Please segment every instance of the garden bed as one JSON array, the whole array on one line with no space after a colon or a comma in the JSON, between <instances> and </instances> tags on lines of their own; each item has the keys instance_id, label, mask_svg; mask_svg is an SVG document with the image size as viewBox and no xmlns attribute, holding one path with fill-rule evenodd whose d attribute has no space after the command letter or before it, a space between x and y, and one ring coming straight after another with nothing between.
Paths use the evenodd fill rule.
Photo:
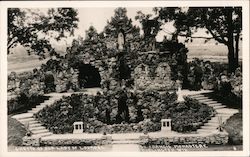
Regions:
<instances>
[{"instance_id":1,"label":"garden bed","mask_svg":"<svg viewBox=\"0 0 250 157\"><path fill-rule=\"evenodd\" d=\"M144 93L140 93L137 98L129 97L127 101L128 103L130 121L128 122L122 121L121 123L117 123L116 119L118 111L117 99L118 99L116 94L106 95L98 94L95 96L78 94L80 95L73 94L71 97L65 97L51 105L46 107L36 114L36 118L48 129L55 134L72 133L73 131L73 123L77 121L83 121L84 125L84 132L93 133L117 133L140 132L150 132L159 131L161 128L161 119L168 118L172 118L172 130L179 132L190 132L195 131L202 125L210 119L214 112L212 107L202 104L195 100L189 98L185 98L185 102L179 103L176 102L176 97L175 93L171 94L167 93L160 94L157 92L148 92Z\"/></svg>"}]
</instances>

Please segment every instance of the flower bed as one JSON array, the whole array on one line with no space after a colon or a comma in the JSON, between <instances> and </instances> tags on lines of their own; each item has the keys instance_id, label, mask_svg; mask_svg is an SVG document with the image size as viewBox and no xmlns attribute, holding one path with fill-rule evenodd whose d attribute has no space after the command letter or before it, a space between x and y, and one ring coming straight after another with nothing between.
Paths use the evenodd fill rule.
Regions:
<instances>
[{"instance_id":1,"label":"flower bed","mask_svg":"<svg viewBox=\"0 0 250 157\"><path fill-rule=\"evenodd\" d=\"M213 113L213 109L194 100L187 98L184 103L176 103L176 93L171 94L166 92L161 94L157 92L149 91L146 92L138 93L133 95L129 94L127 102L129 113L129 121L117 122L118 110L118 106L117 104L119 97L116 92L112 93L97 94L96 96L84 95L80 94L62 98L61 100L56 102L51 106L45 108L36 114L36 118L44 124L48 129L54 133L73 133L73 123L76 121L84 121L84 132L95 133L101 132L112 133L142 132L151 132L160 130L160 122L162 118L172 118L172 130L179 132L186 132L195 131L201 125L209 119L210 119Z\"/></svg>"}]
</instances>

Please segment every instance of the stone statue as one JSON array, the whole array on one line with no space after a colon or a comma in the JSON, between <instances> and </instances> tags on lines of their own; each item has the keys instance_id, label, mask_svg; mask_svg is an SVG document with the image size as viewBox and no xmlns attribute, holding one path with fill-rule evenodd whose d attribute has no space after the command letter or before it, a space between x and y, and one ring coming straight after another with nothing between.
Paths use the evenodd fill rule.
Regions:
<instances>
[{"instance_id":1,"label":"stone statue","mask_svg":"<svg viewBox=\"0 0 250 157\"><path fill-rule=\"evenodd\" d=\"M124 34L121 32L119 32L118 37L118 48L121 52L124 48L124 44L125 44L124 38Z\"/></svg>"},{"instance_id":2,"label":"stone statue","mask_svg":"<svg viewBox=\"0 0 250 157\"><path fill-rule=\"evenodd\" d=\"M183 94L181 90L181 81L179 80L176 81L178 87L177 94L178 98L177 96L177 102L184 102L185 101L183 97Z\"/></svg>"}]
</instances>

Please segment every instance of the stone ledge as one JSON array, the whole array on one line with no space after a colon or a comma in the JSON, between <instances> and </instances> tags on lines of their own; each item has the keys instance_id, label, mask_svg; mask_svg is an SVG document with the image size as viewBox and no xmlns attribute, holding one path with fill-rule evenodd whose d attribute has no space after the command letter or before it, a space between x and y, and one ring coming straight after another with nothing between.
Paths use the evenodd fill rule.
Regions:
<instances>
[{"instance_id":1,"label":"stone ledge","mask_svg":"<svg viewBox=\"0 0 250 157\"><path fill-rule=\"evenodd\" d=\"M40 146L41 138L39 137L26 136L22 138L23 142L23 144L22 142L23 146L30 146L39 147Z\"/></svg>"},{"instance_id":2,"label":"stone ledge","mask_svg":"<svg viewBox=\"0 0 250 157\"><path fill-rule=\"evenodd\" d=\"M102 136L101 138L85 139L42 139L40 142L41 145L44 146L77 146L75 145L82 146L94 146L110 144L112 143L112 137L110 136Z\"/></svg>"},{"instance_id":3,"label":"stone ledge","mask_svg":"<svg viewBox=\"0 0 250 157\"><path fill-rule=\"evenodd\" d=\"M147 135L139 137L140 145L162 145L181 144L223 144L223 145L228 143L228 133L224 132L219 132L217 133L212 134L205 136L200 135L198 136L191 136L193 135L187 136L183 136L177 137L179 136L163 137L151 137Z\"/></svg>"}]
</instances>

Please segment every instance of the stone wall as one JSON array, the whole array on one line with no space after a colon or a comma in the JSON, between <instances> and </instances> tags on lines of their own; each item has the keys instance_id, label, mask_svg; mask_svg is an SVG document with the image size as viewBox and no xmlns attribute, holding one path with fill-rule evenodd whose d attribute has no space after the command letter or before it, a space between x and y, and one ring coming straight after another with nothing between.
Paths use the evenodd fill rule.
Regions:
<instances>
[{"instance_id":1,"label":"stone wall","mask_svg":"<svg viewBox=\"0 0 250 157\"><path fill-rule=\"evenodd\" d=\"M89 138L85 139L53 139L41 139L40 145L43 146L95 146L102 145L111 144L112 140L112 137L110 136L105 135L100 138L90 139Z\"/></svg>"},{"instance_id":2,"label":"stone wall","mask_svg":"<svg viewBox=\"0 0 250 157\"><path fill-rule=\"evenodd\" d=\"M49 139L45 139L38 137L29 137L25 136L23 139L23 146L32 146L36 147L43 146L77 146L75 145L82 146L95 146L102 145L111 144L112 140L112 137L110 136L104 135L100 138L96 138L90 139L89 138L85 139Z\"/></svg>"},{"instance_id":3,"label":"stone wall","mask_svg":"<svg viewBox=\"0 0 250 157\"><path fill-rule=\"evenodd\" d=\"M147 135L141 136L140 137L140 145L163 145L182 144L201 144L199 143L208 144L227 144L228 142L228 133L224 132L217 132L219 133L214 133L207 135L201 135L189 134L185 136L185 135L180 136L161 137L151 137ZM166 135L167 136L167 132Z\"/></svg>"},{"instance_id":4,"label":"stone wall","mask_svg":"<svg viewBox=\"0 0 250 157\"><path fill-rule=\"evenodd\" d=\"M39 137L30 137L26 136L22 138L23 142L23 146L32 146L36 147L40 146L41 138Z\"/></svg>"},{"instance_id":5,"label":"stone wall","mask_svg":"<svg viewBox=\"0 0 250 157\"><path fill-rule=\"evenodd\" d=\"M171 79L171 68L169 64L168 63L171 58L171 56L169 52L164 52L148 51L150 52L146 52L140 53L138 65L134 70L133 73L135 88L139 90L143 90L150 89L159 91L170 90L175 88L175 83L176 82Z\"/></svg>"}]
</instances>

